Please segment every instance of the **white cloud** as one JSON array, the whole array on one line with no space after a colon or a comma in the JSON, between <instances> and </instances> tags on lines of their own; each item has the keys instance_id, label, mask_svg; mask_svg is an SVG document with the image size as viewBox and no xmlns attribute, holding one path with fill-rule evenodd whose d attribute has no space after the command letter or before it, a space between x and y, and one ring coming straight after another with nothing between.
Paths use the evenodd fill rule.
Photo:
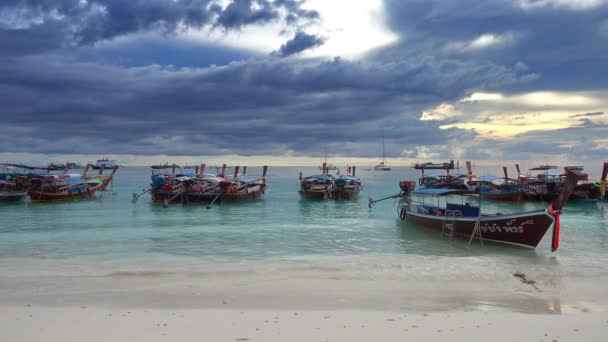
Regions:
<instances>
[{"instance_id":1,"label":"white cloud","mask_svg":"<svg viewBox=\"0 0 608 342\"><path fill-rule=\"evenodd\" d=\"M491 33L485 33L469 41L461 41L451 42L446 45L446 50L453 52L471 52L478 51L490 48L501 48L510 45L516 41L517 35L511 32L501 34Z\"/></svg>"},{"instance_id":2,"label":"white cloud","mask_svg":"<svg viewBox=\"0 0 608 342\"><path fill-rule=\"evenodd\" d=\"M420 118L420 120L424 121L429 120L444 120L463 115L462 111L458 110L455 106L447 103L443 103L432 109L423 112Z\"/></svg>"},{"instance_id":3,"label":"white cloud","mask_svg":"<svg viewBox=\"0 0 608 342\"><path fill-rule=\"evenodd\" d=\"M533 10L540 9L548 7L553 8L562 8L572 10L585 10L595 8L604 4L608 3L608 1L604 0L520 0L519 3L520 8L527 10Z\"/></svg>"},{"instance_id":4,"label":"white cloud","mask_svg":"<svg viewBox=\"0 0 608 342\"><path fill-rule=\"evenodd\" d=\"M320 21L302 28L306 33L319 35L327 40L322 46L306 51L302 55L306 57L330 57L339 56L349 58L355 58L371 50L391 43L397 40L398 36L388 30L383 22L382 16L383 6L382 1L378 0L362 1L336 0L311 0L305 3L304 8L317 10L320 15ZM187 36L192 39L209 42L226 46L246 49L266 54L270 53L278 48L294 35L296 29L287 27L281 23L270 23L263 25L254 25L246 27L239 31L224 31L206 29L198 31L188 31Z\"/></svg>"},{"instance_id":5,"label":"white cloud","mask_svg":"<svg viewBox=\"0 0 608 342\"><path fill-rule=\"evenodd\" d=\"M455 128L473 130L484 138L503 139L514 139L517 135L533 131L548 131L578 126L584 123L608 124L608 92L569 92L545 91L507 95L499 93L474 93L454 103L444 103L437 107L424 111L420 120L443 120L450 119L457 121L442 125L441 129Z\"/></svg>"}]
</instances>

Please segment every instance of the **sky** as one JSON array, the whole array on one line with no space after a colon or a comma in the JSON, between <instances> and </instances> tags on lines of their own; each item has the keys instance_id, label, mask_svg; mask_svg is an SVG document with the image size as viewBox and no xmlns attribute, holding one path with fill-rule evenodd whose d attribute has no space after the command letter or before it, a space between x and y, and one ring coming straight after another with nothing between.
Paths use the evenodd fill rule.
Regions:
<instances>
[{"instance_id":1,"label":"sky","mask_svg":"<svg viewBox=\"0 0 608 342\"><path fill-rule=\"evenodd\" d=\"M407 165L414 161L473 160L483 164L512 159L528 163L588 163L592 167L608 159L608 0L229 0L4 0L0 2L0 161L32 163L67 161L91 162L106 155L124 165L144 165L161 162L293 165L317 165L326 149L333 164L376 164L381 156L383 137L389 165Z\"/></svg>"}]
</instances>

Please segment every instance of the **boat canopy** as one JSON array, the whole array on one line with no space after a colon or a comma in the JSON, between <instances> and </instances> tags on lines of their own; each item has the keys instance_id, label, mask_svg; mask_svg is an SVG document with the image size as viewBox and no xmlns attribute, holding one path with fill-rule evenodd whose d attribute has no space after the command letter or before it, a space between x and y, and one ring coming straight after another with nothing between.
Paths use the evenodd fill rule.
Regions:
<instances>
[{"instance_id":1,"label":"boat canopy","mask_svg":"<svg viewBox=\"0 0 608 342\"><path fill-rule=\"evenodd\" d=\"M179 176L183 177L195 178L198 176L194 173L182 173L176 176L181 177Z\"/></svg>"},{"instance_id":2,"label":"boat canopy","mask_svg":"<svg viewBox=\"0 0 608 342\"><path fill-rule=\"evenodd\" d=\"M56 180L63 181L69 185L80 184L84 182L85 181L81 178L72 177L68 178L61 178Z\"/></svg>"},{"instance_id":3,"label":"boat canopy","mask_svg":"<svg viewBox=\"0 0 608 342\"><path fill-rule=\"evenodd\" d=\"M460 195L474 194L474 193L466 190L450 189L425 188L421 188L423 189L418 189L411 192L411 194L416 195L437 196Z\"/></svg>"},{"instance_id":4,"label":"boat canopy","mask_svg":"<svg viewBox=\"0 0 608 342\"><path fill-rule=\"evenodd\" d=\"M331 180L331 177L327 175L313 175L303 178L306 180L324 180L326 181Z\"/></svg>"},{"instance_id":5,"label":"boat canopy","mask_svg":"<svg viewBox=\"0 0 608 342\"><path fill-rule=\"evenodd\" d=\"M483 182L491 182L497 179L504 179L504 177L490 176L481 176L476 178L478 179L476 180Z\"/></svg>"},{"instance_id":6,"label":"boat canopy","mask_svg":"<svg viewBox=\"0 0 608 342\"><path fill-rule=\"evenodd\" d=\"M175 177L174 179L175 179L182 182L185 181L192 179L192 177L182 175L182 176Z\"/></svg>"},{"instance_id":7,"label":"boat canopy","mask_svg":"<svg viewBox=\"0 0 608 342\"><path fill-rule=\"evenodd\" d=\"M237 180L244 183L252 183L258 181L258 179L252 177L248 177L247 176L243 177L239 177L235 179Z\"/></svg>"},{"instance_id":8,"label":"boat canopy","mask_svg":"<svg viewBox=\"0 0 608 342\"><path fill-rule=\"evenodd\" d=\"M100 179L96 178L92 179L89 179L84 182L87 184L100 184L103 182Z\"/></svg>"},{"instance_id":9,"label":"boat canopy","mask_svg":"<svg viewBox=\"0 0 608 342\"><path fill-rule=\"evenodd\" d=\"M541 165L541 166L529 169L532 170L542 170L557 169L557 166L545 165Z\"/></svg>"},{"instance_id":10,"label":"boat canopy","mask_svg":"<svg viewBox=\"0 0 608 342\"><path fill-rule=\"evenodd\" d=\"M181 167L175 164L162 164L160 165L155 165L149 166L153 169L166 169L177 168L181 168Z\"/></svg>"},{"instance_id":11,"label":"boat canopy","mask_svg":"<svg viewBox=\"0 0 608 342\"><path fill-rule=\"evenodd\" d=\"M355 176L349 175L341 175L343 176L339 176L337 180L344 179L342 180L346 180L359 181L360 179L360 178Z\"/></svg>"}]
</instances>

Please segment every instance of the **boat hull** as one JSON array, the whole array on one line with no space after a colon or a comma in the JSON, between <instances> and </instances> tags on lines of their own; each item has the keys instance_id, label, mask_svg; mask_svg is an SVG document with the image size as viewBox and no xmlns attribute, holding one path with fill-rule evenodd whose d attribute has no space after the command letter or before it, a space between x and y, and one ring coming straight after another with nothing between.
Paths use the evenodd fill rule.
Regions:
<instances>
[{"instance_id":1,"label":"boat hull","mask_svg":"<svg viewBox=\"0 0 608 342\"><path fill-rule=\"evenodd\" d=\"M22 200L27 196L27 192L0 192L0 203L15 202L17 202Z\"/></svg>"},{"instance_id":2,"label":"boat hull","mask_svg":"<svg viewBox=\"0 0 608 342\"><path fill-rule=\"evenodd\" d=\"M360 190L336 190L333 195L335 200L351 200L356 198L359 196Z\"/></svg>"},{"instance_id":3,"label":"boat hull","mask_svg":"<svg viewBox=\"0 0 608 342\"><path fill-rule=\"evenodd\" d=\"M227 193L223 194L220 198L221 202L235 202L256 199L261 197L264 192L265 185L257 185L252 187L246 188L245 190L234 193Z\"/></svg>"},{"instance_id":4,"label":"boat hull","mask_svg":"<svg viewBox=\"0 0 608 342\"><path fill-rule=\"evenodd\" d=\"M44 203L57 202L74 201L88 199L93 198L98 188L89 188L83 191L79 192L56 193L52 193L36 191L29 191L28 194L30 198L32 203Z\"/></svg>"},{"instance_id":5,"label":"boat hull","mask_svg":"<svg viewBox=\"0 0 608 342\"><path fill-rule=\"evenodd\" d=\"M308 199L321 200L329 199L329 192L321 191L315 191L307 190L309 191L301 190L299 192L300 196L304 199Z\"/></svg>"},{"instance_id":6,"label":"boat hull","mask_svg":"<svg viewBox=\"0 0 608 342\"><path fill-rule=\"evenodd\" d=\"M523 202L524 196L524 191L512 191L510 192L480 192L480 197L485 200L502 202L519 203Z\"/></svg>"},{"instance_id":7,"label":"boat hull","mask_svg":"<svg viewBox=\"0 0 608 342\"><path fill-rule=\"evenodd\" d=\"M529 248L535 248L542 239L555 220L543 210L509 215L499 215L483 216L479 219L480 223L481 237L482 241L487 241ZM477 218L456 217L456 218L415 213L403 208L405 211L405 219L415 224L440 232L444 231L444 220L447 223L453 223L453 235L457 237L469 239L473 233ZM474 238L479 239L478 234Z\"/></svg>"}]
</instances>

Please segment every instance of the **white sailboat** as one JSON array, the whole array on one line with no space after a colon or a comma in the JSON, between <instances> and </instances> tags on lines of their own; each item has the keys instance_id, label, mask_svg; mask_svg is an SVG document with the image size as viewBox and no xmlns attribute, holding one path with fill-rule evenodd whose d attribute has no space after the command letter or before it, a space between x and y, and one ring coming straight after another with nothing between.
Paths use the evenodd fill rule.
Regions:
<instances>
[{"instance_id":1,"label":"white sailboat","mask_svg":"<svg viewBox=\"0 0 608 342\"><path fill-rule=\"evenodd\" d=\"M338 170L338 167L330 163L327 163L327 145L325 148L324 159L324 163L322 163L326 165L326 170L329 171L334 171ZM321 170L323 170L323 166L319 166L320 171Z\"/></svg>"},{"instance_id":2,"label":"white sailboat","mask_svg":"<svg viewBox=\"0 0 608 342\"><path fill-rule=\"evenodd\" d=\"M386 166L385 157L385 151L384 136L382 139L382 161L375 166L373 167L374 171L390 171L391 169L390 167Z\"/></svg>"}]
</instances>

